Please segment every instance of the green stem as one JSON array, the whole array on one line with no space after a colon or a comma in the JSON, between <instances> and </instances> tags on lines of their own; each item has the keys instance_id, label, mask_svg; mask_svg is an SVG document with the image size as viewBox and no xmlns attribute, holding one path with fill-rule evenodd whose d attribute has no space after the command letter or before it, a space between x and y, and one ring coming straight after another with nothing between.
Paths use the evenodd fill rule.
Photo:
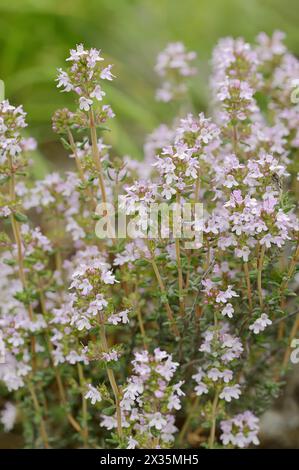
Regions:
<instances>
[{"instance_id":1,"label":"green stem","mask_svg":"<svg viewBox=\"0 0 299 470\"><path fill-rule=\"evenodd\" d=\"M216 389L214 399L212 405L212 414L211 416L212 424L210 432L209 440L208 444L210 449L213 449L214 445L216 429L217 409L219 397L219 393Z\"/></svg>"},{"instance_id":2,"label":"green stem","mask_svg":"<svg viewBox=\"0 0 299 470\"><path fill-rule=\"evenodd\" d=\"M262 283L262 273L264 260L265 252L265 246L262 246L259 257L258 262L258 276L257 280L258 290L258 294L260 306L260 307L262 310L264 305L263 302Z\"/></svg>"},{"instance_id":3,"label":"green stem","mask_svg":"<svg viewBox=\"0 0 299 470\"><path fill-rule=\"evenodd\" d=\"M116 382L114 373L112 369L107 366L106 368L108 377L113 393L115 401L117 421L117 431L120 438L122 438L123 433L122 430L122 419L121 414L120 401L119 399L120 395L118 387ZM106 352L109 350L105 331L105 326L100 319L100 335L102 347L103 351Z\"/></svg>"}]
</instances>

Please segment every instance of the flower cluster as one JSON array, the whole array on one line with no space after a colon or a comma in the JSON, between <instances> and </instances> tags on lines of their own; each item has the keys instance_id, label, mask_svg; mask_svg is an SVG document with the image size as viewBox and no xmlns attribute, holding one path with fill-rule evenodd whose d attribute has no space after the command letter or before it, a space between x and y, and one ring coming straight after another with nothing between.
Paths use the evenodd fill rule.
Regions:
<instances>
[{"instance_id":1,"label":"flower cluster","mask_svg":"<svg viewBox=\"0 0 299 470\"><path fill-rule=\"evenodd\" d=\"M249 44L244 42L242 38L235 40L231 38L226 38L220 40L213 53L213 63L214 71L212 81L212 88L215 99L219 104L219 116L222 126L231 125L236 133L236 124L239 120L242 122L251 117L257 110L256 102L253 95L255 91L260 85L261 78L258 72L259 59L256 53Z\"/></svg>"},{"instance_id":2,"label":"flower cluster","mask_svg":"<svg viewBox=\"0 0 299 470\"><path fill-rule=\"evenodd\" d=\"M197 384L195 388L195 392L199 396L203 394L208 394L210 389L214 390L216 382L218 386L218 392L219 398L229 402L233 399L238 399L241 392L239 384L234 383L233 378L233 371L228 368L228 363L232 362L234 359L239 358L243 351L242 345L239 339L226 332L226 327L219 330L208 330L204 336L204 341L198 350L205 353L211 359L205 363L205 370L198 368L197 372L193 377Z\"/></svg>"},{"instance_id":3,"label":"flower cluster","mask_svg":"<svg viewBox=\"0 0 299 470\"><path fill-rule=\"evenodd\" d=\"M197 118L190 114L184 119L180 120L179 126L175 129L171 144L163 148L160 155L158 154L153 165L158 171L162 178L163 189L160 195L167 200L171 199L176 192L191 191L199 177L201 166L201 160L205 160L211 151L217 144L217 139L219 131L216 125L214 124L201 113Z\"/></svg>"},{"instance_id":4,"label":"flower cluster","mask_svg":"<svg viewBox=\"0 0 299 470\"><path fill-rule=\"evenodd\" d=\"M101 62L105 60L100 56L100 51L96 49L85 50L82 44L80 44L73 50L71 50L71 56L67 59L71 64L68 73L59 68L58 83L58 87L62 87L65 92L74 91L79 97L79 106L81 110L88 111L93 104L94 100L101 101L105 95L105 93L99 84L100 80L107 80L111 81L114 77L111 71L112 65L102 66Z\"/></svg>"},{"instance_id":5,"label":"flower cluster","mask_svg":"<svg viewBox=\"0 0 299 470\"><path fill-rule=\"evenodd\" d=\"M16 419L23 428L26 447L47 448L51 446L111 448L226 447L245 447L258 444L259 417L279 392L289 360L291 344L298 332L296 284L299 256L299 224L297 214L298 170L295 160L298 155L299 108L293 97L294 81L299 75L299 60L285 48L282 33L276 32L271 38L262 33L251 46L242 39L225 38L219 42L213 54L211 83L212 93L212 117L184 103L184 113L176 117L169 108L169 119L145 138L143 161L116 154L106 141L103 123L114 115L110 107L102 104L106 94L101 84L114 78L110 65L105 65L100 51L77 46L70 54L68 71L59 70L58 87L75 95L75 110L61 109L53 115L53 125L70 157L71 171L50 173L38 181L33 176L28 155L35 146L33 139L23 139L22 130L26 126L24 110L5 101L0 103L0 283L0 375L2 404L0 420L6 433L11 430ZM160 100L183 99L189 77L194 74L195 53L187 51L181 43L170 44L159 56L155 69L164 82L157 95ZM190 250L175 230L173 206L183 227L195 228L203 236ZM128 231L120 236L107 218L108 209L115 201L115 226L125 215ZM185 202L195 211L195 204L203 203L203 216L197 221L183 219ZM149 227L148 210L153 206L164 206L169 216L164 225L161 210ZM99 237L98 228L107 225L107 238Z\"/></svg>"},{"instance_id":6,"label":"flower cluster","mask_svg":"<svg viewBox=\"0 0 299 470\"><path fill-rule=\"evenodd\" d=\"M151 356L147 350L135 352L133 362L132 360L134 374L128 380L123 390L121 402L122 418L122 424L128 437L128 448L156 448L167 447L174 439L173 435L177 430L174 417L173 412L181 408L180 400L184 393L181 389L183 382L171 384L171 380L179 364L174 362L171 356L157 347ZM116 417L103 416L101 424L109 429L116 427Z\"/></svg>"},{"instance_id":7,"label":"flower cluster","mask_svg":"<svg viewBox=\"0 0 299 470\"><path fill-rule=\"evenodd\" d=\"M259 444L259 440L257 436L259 428L259 420L254 414L249 411L246 411L243 413L235 415L232 419L220 422L222 433L220 437L224 445L232 445L241 448L247 447L251 444L257 445Z\"/></svg>"},{"instance_id":8,"label":"flower cluster","mask_svg":"<svg viewBox=\"0 0 299 470\"><path fill-rule=\"evenodd\" d=\"M15 157L21 153L24 143L23 139L20 132L22 129L26 127L25 117L26 115L23 110L22 106L16 107L12 106L7 100L0 102L0 162L2 166L4 164L6 159L10 157Z\"/></svg>"},{"instance_id":9,"label":"flower cluster","mask_svg":"<svg viewBox=\"0 0 299 470\"><path fill-rule=\"evenodd\" d=\"M79 110L75 113L65 108L60 110L57 110L53 117L53 130L60 134L69 133L71 128L88 127L88 123L91 121L93 125L100 125L106 122L108 118L113 118L114 114L109 104L104 104L99 107L97 104L102 103L103 99L106 94L102 87L102 81L106 80L111 81L115 78L111 71L113 65L103 65L104 58L101 55L101 51L93 48L89 50L85 49L81 43L74 49L70 51L70 57L66 60L71 64L66 72L60 68L58 70L57 86L64 92L74 92L78 97Z\"/></svg>"},{"instance_id":10,"label":"flower cluster","mask_svg":"<svg viewBox=\"0 0 299 470\"><path fill-rule=\"evenodd\" d=\"M196 73L196 68L191 64L196 58L196 52L187 52L183 43L179 42L168 44L164 51L163 51L158 55L155 70L159 76L163 78L164 80L162 87L157 90L156 97L158 101L168 102L183 95L187 89L183 79L186 77L190 77Z\"/></svg>"}]
</instances>

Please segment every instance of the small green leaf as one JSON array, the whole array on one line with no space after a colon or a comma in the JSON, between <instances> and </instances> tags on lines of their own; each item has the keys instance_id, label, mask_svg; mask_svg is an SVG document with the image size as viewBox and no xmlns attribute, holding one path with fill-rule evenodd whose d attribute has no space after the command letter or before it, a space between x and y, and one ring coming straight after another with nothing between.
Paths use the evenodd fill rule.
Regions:
<instances>
[{"instance_id":1,"label":"small green leaf","mask_svg":"<svg viewBox=\"0 0 299 470\"><path fill-rule=\"evenodd\" d=\"M71 146L67 140L62 137L61 136L61 141L63 145L63 147L67 150L72 150Z\"/></svg>"},{"instance_id":2,"label":"small green leaf","mask_svg":"<svg viewBox=\"0 0 299 470\"><path fill-rule=\"evenodd\" d=\"M109 416L110 416L114 415L116 410L114 405L107 407L102 410L103 414Z\"/></svg>"},{"instance_id":3,"label":"small green leaf","mask_svg":"<svg viewBox=\"0 0 299 470\"><path fill-rule=\"evenodd\" d=\"M6 257L3 261L4 263L10 266L12 266L16 265L17 261L16 263L16 260L12 259L6 259Z\"/></svg>"},{"instance_id":4,"label":"small green leaf","mask_svg":"<svg viewBox=\"0 0 299 470\"><path fill-rule=\"evenodd\" d=\"M4 185L10 178L10 176L4 176L2 177L1 177L0 181L0 185Z\"/></svg>"},{"instance_id":5,"label":"small green leaf","mask_svg":"<svg viewBox=\"0 0 299 470\"><path fill-rule=\"evenodd\" d=\"M14 215L15 220L16 220L21 223L26 223L28 221L28 217L26 215L19 212L15 212Z\"/></svg>"}]
</instances>

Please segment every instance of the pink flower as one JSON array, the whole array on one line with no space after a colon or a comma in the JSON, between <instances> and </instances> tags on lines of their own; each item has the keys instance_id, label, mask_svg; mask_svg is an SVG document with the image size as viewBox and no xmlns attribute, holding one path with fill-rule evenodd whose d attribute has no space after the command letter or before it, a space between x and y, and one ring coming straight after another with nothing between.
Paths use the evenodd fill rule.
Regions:
<instances>
[{"instance_id":1,"label":"pink flower","mask_svg":"<svg viewBox=\"0 0 299 470\"><path fill-rule=\"evenodd\" d=\"M99 101L102 101L103 97L106 93L101 89L100 85L96 85L96 86L92 92L91 91L90 96L91 98L95 98ZM87 108L86 110L88 110ZM81 101L81 98L80 99ZM91 103L92 105L92 102Z\"/></svg>"},{"instance_id":2,"label":"pink flower","mask_svg":"<svg viewBox=\"0 0 299 470\"><path fill-rule=\"evenodd\" d=\"M101 277L102 281L106 284L114 284L116 282L115 277L111 270L106 271L102 272Z\"/></svg>"},{"instance_id":3,"label":"pink flower","mask_svg":"<svg viewBox=\"0 0 299 470\"><path fill-rule=\"evenodd\" d=\"M94 387L90 384L88 384L88 390L84 396L85 399L90 399L92 405L95 405L95 403L102 401L102 397L99 391Z\"/></svg>"},{"instance_id":4,"label":"pink flower","mask_svg":"<svg viewBox=\"0 0 299 470\"><path fill-rule=\"evenodd\" d=\"M79 283L77 288L80 290L82 295L85 296L89 294L93 289L93 286L92 286L87 278L85 278Z\"/></svg>"},{"instance_id":5,"label":"pink flower","mask_svg":"<svg viewBox=\"0 0 299 470\"><path fill-rule=\"evenodd\" d=\"M215 367L210 369L209 370L207 374L208 378L209 378L214 382L218 381L222 376L222 372Z\"/></svg>"},{"instance_id":6,"label":"pink flower","mask_svg":"<svg viewBox=\"0 0 299 470\"><path fill-rule=\"evenodd\" d=\"M162 428L167 424L167 422L166 420L160 412L153 413L155 414L150 415L149 426L151 427L155 427L158 431L163 429Z\"/></svg>"},{"instance_id":7,"label":"pink flower","mask_svg":"<svg viewBox=\"0 0 299 470\"><path fill-rule=\"evenodd\" d=\"M9 402L6 402L3 409L0 414L0 422L2 423L5 432L8 432L12 430L14 426L16 420L17 414L17 409L15 405Z\"/></svg>"},{"instance_id":8,"label":"pink flower","mask_svg":"<svg viewBox=\"0 0 299 470\"><path fill-rule=\"evenodd\" d=\"M202 394L206 394L208 393L208 389L207 385L202 382L198 382L194 389L196 393L196 395L201 396Z\"/></svg>"},{"instance_id":9,"label":"pink flower","mask_svg":"<svg viewBox=\"0 0 299 470\"><path fill-rule=\"evenodd\" d=\"M222 313L223 316L229 316L227 317L231 318L233 317L234 309L231 303L228 303L223 309L221 313Z\"/></svg>"},{"instance_id":10,"label":"pink flower","mask_svg":"<svg viewBox=\"0 0 299 470\"><path fill-rule=\"evenodd\" d=\"M259 429L258 425L259 421L257 417L252 414L249 410L234 416L231 420L221 421L220 425L222 432L220 438L224 446L230 444L242 448L247 447L251 444L258 445L259 441L257 436Z\"/></svg>"},{"instance_id":11,"label":"pink flower","mask_svg":"<svg viewBox=\"0 0 299 470\"><path fill-rule=\"evenodd\" d=\"M219 303L226 303L228 299L235 297L238 297L238 294L233 290L231 285L229 285L226 291L219 291L219 292L216 298L216 302Z\"/></svg>"},{"instance_id":12,"label":"pink flower","mask_svg":"<svg viewBox=\"0 0 299 470\"><path fill-rule=\"evenodd\" d=\"M135 449L138 445L139 444L138 441L131 436L129 436L128 440L127 449Z\"/></svg>"},{"instance_id":13,"label":"pink flower","mask_svg":"<svg viewBox=\"0 0 299 470\"><path fill-rule=\"evenodd\" d=\"M253 331L254 334L257 334L263 331L264 331L267 326L272 324L272 322L269 318L267 314L263 313L259 318L254 321L249 327L249 330Z\"/></svg>"},{"instance_id":14,"label":"pink flower","mask_svg":"<svg viewBox=\"0 0 299 470\"><path fill-rule=\"evenodd\" d=\"M102 79L106 79L110 81L112 81L114 77L115 78L113 74L111 72L112 65L108 65L108 66L104 68L101 72L100 76Z\"/></svg>"},{"instance_id":15,"label":"pink flower","mask_svg":"<svg viewBox=\"0 0 299 470\"><path fill-rule=\"evenodd\" d=\"M85 111L89 111L90 108L93 103L93 101L89 98L87 98L83 96L79 98L79 105L80 109Z\"/></svg>"},{"instance_id":16,"label":"pink flower","mask_svg":"<svg viewBox=\"0 0 299 470\"><path fill-rule=\"evenodd\" d=\"M232 399L239 399L241 392L239 383L235 385L231 386L226 386L222 391L219 396L219 398L223 399L228 402L231 402Z\"/></svg>"},{"instance_id":17,"label":"pink flower","mask_svg":"<svg viewBox=\"0 0 299 470\"><path fill-rule=\"evenodd\" d=\"M121 323L125 324L130 322L129 321L128 314L129 310L125 310L116 314L112 314L108 319L108 323L110 323L114 325L118 325L116 324Z\"/></svg>"},{"instance_id":18,"label":"pink flower","mask_svg":"<svg viewBox=\"0 0 299 470\"><path fill-rule=\"evenodd\" d=\"M222 377L224 382L227 383L231 381L233 377L233 374L231 370L227 369L225 369L222 373Z\"/></svg>"},{"instance_id":19,"label":"pink flower","mask_svg":"<svg viewBox=\"0 0 299 470\"><path fill-rule=\"evenodd\" d=\"M170 410L176 409L174 410L179 410L181 409L181 405L180 400L178 396L174 394L173 394L169 397L169 401L167 407Z\"/></svg>"}]
</instances>

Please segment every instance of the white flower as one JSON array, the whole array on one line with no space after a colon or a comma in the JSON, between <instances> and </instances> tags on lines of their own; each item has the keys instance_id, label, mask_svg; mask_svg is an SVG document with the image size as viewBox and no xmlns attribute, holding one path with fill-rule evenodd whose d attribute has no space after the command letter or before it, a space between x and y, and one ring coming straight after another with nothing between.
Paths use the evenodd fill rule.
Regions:
<instances>
[{"instance_id":1,"label":"white flower","mask_svg":"<svg viewBox=\"0 0 299 470\"><path fill-rule=\"evenodd\" d=\"M206 375L205 374L201 367L198 367L197 372L196 374L192 375L192 377L197 383L201 382L202 378Z\"/></svg>"},{"instance_id":2,"label":"white flower","mask_svg":"<svg viewBox=\"0 0 299 470\"><path fill-rule=\"evenodd\" d=\"M170 410L174 409L176 410L180 410L181 408L180 400L177 395L173 394L169 397L169 401L167 407Z\"/></svg>"},{"instance_id":3,"label":"white flower","mask_svg":"<svg viewBox=\"0 0 299 470\"><path fill-rule=\"evenodd\" d=\"M86 328L88 331L91 327L91 325L89 321L85 316L81 316L76 322L76 325L79 331L81 331Z\"/></svg>"},{"instance_id":4,"label":"white flower","mask_svg":"<svg viewBox=\"0 0 299 470\"><path fill-rule=\"evenodd\" d=\"M108 352L103 352L102 355L102 359L106 361L107 362L116 361L118 360L120 356L120 352L119 352L115 350L112 350Z\"/></svg>"},{"instance_id":5,"label":"white flower","mask_svg":"<svg viewBox=\"0 0 299 470\"><path fill-rule=\"evenodd\" d=\"M195 388L196 395L201 396L202 394L206 394L208 393L208 389L207 385L202 382L198 382L197 386Z\"/></svg>"},{"instance_id":6,"label":"white flower","mask_svg":"<svg viewBox=\"0 0 299 470\"><path fill-rule=\"evenodd\" d=\"M155 427L157 430L161 430L166 426L167 422L166 420L160 412L157 412L150 416L149 426L151 427Z\"/></svg>"},{"instance_id":7,"label":"white flower","mask_svg":"<svg viewBox=\"0 0 299 470\"><path fill-rule=\"evenodd\" d=\"M111 324L116 325L121 322L121 321L120 317L116 314L112 314L107 320L107 322Z\"/></svg>"},{"instance_id":8,"label":"white flower","mask_svg":"<svg viewBox=\"0 0 299 470\"><path fill-rule=\"evenodd\" d=\"M229 285L226 291L220 291L216 298L216 302L219 303L226 303L228 299L229 299L233 297L238 297L238 294L233 290L231 285Z\"/></svg>"},{"instance_id":9,"label":"white flower","mask_svg":"<svg viewBox=\"0 0 299 470\"><path fill-rule=\"evenodd\" d=\"M174 362L171 360L171 356L169 356L166 361L156 366L156 370L161 376L167 380L170 380L174 374L176 370L179 365L178 363Z\"/></svg>"},{"instance_id":10,"label":"white flower","mask_svg":"<svg viewBox=\"0 0 299 470\"><path fill-rule=\"evenodd\" d=\"M113 429L117 427L117 421L115 417L113 416L102 415L101 418L101 426L105 427L108 431L109 430Z\"/></svg>"},{"instance_id":11,"label":"white flower","mask_svg":"<svg viewBox=\"0 0 299 470\"><path fill-rule=\"evenodd\" d=\"M137 381L131 382L130 382L124 390L124 398L129 398L130 400L134 400L144 391L144 387L142 383Z\"/></svg>"},{"instance_id":12,"label":"white flower","mask_svg":"<svg viewBox=\"0 0 299 470\"><path fill-rule=\"evenodd\" d=\"M101 79L106 79L110 81L113 80L114 76L111 72L112 65L109 65L102 70L100 75Z\"/></svg>"},{"instance_id":13,"label":"white flower","mask_svg":"<svg viewBox=\"0 0 299 470\"><path fill-rule=\"evenodd\" d=\"M178 396L185 396L185 394L181 389L181 388L184 383L184 381L180 381L173 386L173 390L177 393Z\"/></svg>"},{"instance_id":14,"label":"white flower","mask_svg":"<svg viewBox=\"0 0 299 470\"><path fill-rule=\"evenodd\" d=\"M4 427L5 432L8 432L13 429L15 423L17 412L16 406L9 402L6 402L4 409L1 411L0 420Z\"/></svg>"},{"instance_id":15,"label":"white flower","mask_svg":"<svg viewBox=\"0 0 299 470\"><path fill-rule=\"evenodd\" d=\"M235 251L235 255L239 258L243 258L244 263L245 262L248 262L250 251L250 249L246 246L245 245L242 249L236 248Z\"/></svg>"},{"instance_id":16,"label":"white flower","mask_svg":"<svg viewBox=\"0 0 299 470\"><path fill-rule=\"evenodd\" d=\"M221 313L222 313L223 316L229 316L227 317L231 318L233 317L234 309L231 303L228 303L223 309Z\"/></svg>"},{"instance_id":17,"label":"white flower","mask_svg":"<svg viewBox=\"0 0 299 470\"><path fill-rule=\"evenodd\" d=\"M93 405L97 402L101 402L102 398L100 392L94 387L90 384L88 384L88 390L84 396L85 399L89 399L91 400L91 404Z\"/></svg>"},{"instance_id":18,"label":"white flower","mask_svg":"<svg viewBox=\"0 0 299 470\"><path fill-rule=\"evenodd\" d=\"M208 378L209 378L214 382L215 382L221 378L222 378L222 373L218 369L214 367L209 370L207 374Z\"/></svg>"},{"instance_id":19,"label":"white flower","mask_svg":"<svg viewBox=\"0 0 299 470\"><path fill-rule=\"evenodd\" d=\"M97 300L93 300L89 305L87 312L87 314L95 316L101 311L103 310L103 308L107 307L108 303L104 298L102 294L97 294L96 299Z\"/></svg>"},{"instance_id":20,"label":"white flower","mask_svg":"<svg viewBox=\"0 0 299 470\"><path fill-rule=\"evenodd\" d=\"M60 88L60 87L64 87L64 90L62 91L69 92L73 89L73 85L71 84L70 79L67 73L60 68L61 69L58 69L59 74L57 79L58 83L57 87Z\"/></svg>"},{"instance_id":21,"label":"white flower","mask_svg":"<svg viewBox=\"0 0 299 470\"><path fill-rule=\"evenodd\" d=\"M82 362L83 358L77 352L73 350L72 349L66 357L66 360L71 364L76 364L78 362Z\"/></svg>"},{"instance_id":22,"label":"white flower","mask_svg":"<svg viewBox=\"0 0 299 470\"><path fill-rule=\"evenodd\" d=\"M84 296L88 294L93 288L93 287L88 280L88 279L85 278L78 286L78 288Z\"/></svg>"},{"instance_id":23,"label":"white flower","mask_svg":"<svg viewBox=\"0 0 299 470\"><path fill-rule=\"evenodd\" d=\"M113 314L109 317L107 321L112 324L115 325L122 322L124 324L129 323L129 321L128 314L129 310L126 310L122 311L117 314Z\"/></svg>"},{"instance_id":24,"label":"white flower","mask_svg":"<svg viewBox=\"0 0 299 470\"><path fill-rule=\"evenodd\" d=\"M225 369L222 373L222 378L225 383L227 383L231 381L233 377L233 374L231 370L227 369Z\"/></svg>"},{"instance_id":25,"label":"white flower","mask_svg":"<svg viewBox=\"0 0 299 470\"><path fill-rule=\"evenodd\" d=\"M101 101L103 97L104 95L105 97L105 92L101 89L100 85L96 85L95 89L90 93L90 97L95 98L99 101Z\"/></svg>"},{"instance_id":26,"label":"white flower","mask_svg":"<svg viewBox=\"0 0 299 470\"><path fill-rule=\"evenodd\" d=\"M249 330L253 331L255 335L261 332L262 331L264 331L267 326L272 324L272 322L269 318L267 314L263 313L254 323L249 326Z\"/></svg>"},{"instance_id":27,"label":"white flower","mask_svg":"<svg viewBox=\"0 0 299 470\"><path fill-rule=\"evenodd\" d=\"M93 48L88 51L88 57L87 61L89 69L90 68L94 68L96 64L96 62L102 61L105 59L99 55L101 51L94 48Z\"/></svg>"},{"instance_id":28,"label":"white flower","mask_svg":"<svg viewBox=\"0 0 299 470\"><path fill-rule=\"evenodd\" d=\"M9 207L7 206L3 206L5 207L0 208L0 216L3 217L8 217L11 213L11 211Z\"/></svg>"},{"instance_id":29,"label":"white flower","mask_svg":"<svg viewBox=\"0 0 299 470\"><path fill-rule=\"evenodd\" d=\"M139 441L135 440L131 435L128 439L127 449L135 449L138 444L138 442Z\"/></svg>"},{"instance_id":30,"label":"white flower","mask_svg":"<svg viewBox=\"0 0 299 470\"><path fill-rule=\"evenodd\" d=\"M176 189L166 184L164 184L162 193L161 194L163 198L164 196L167 200L171 199L172 195L176 193Z\"/></svg>"},{"instance_id":31,"label":"white flower","mask_svg":"<svg viewBox=\"0 0 299 470\"><path fill-rule=\"evenodd\" d=\"M234 186L238 186L238 183L232 175L227 175L226 179L223 184L225 186L230 189L231 188Z\"/></svg>"},{"instance_id":32,"label":"white flower","mask_svg":"<svg viewBox=\"0 0 299 470\"><path fill-rule=\"evenodd\" d=\"M233 386L225 386L223 390L219 396L220 398L225 400L225 401L229 402L233 399L231 398L238 399L241 393L239 384L237 384Z\"/></svg>"},{"instance_id":33,"label":"white flower","mask_svg":"<svg viewBox=\"0 0 299 470\"><path fill-rule=\"evenodd\" d=\"M110 270L103 272L101 276L102 281L106 284L113 284L118 281L115 280L115 276L113 275L111 270Z\"/></svg>"},{"instance_id":34,"label":"white flower","mask_svg":"<svg viewBox=\"0 0 299 470\"><path fill-rule=\"evenodd\" d=\"M161 361L169 357L168 353L166 351L162 350L159 348L155 348L154 352L155 358L155 360L160 362Z\"/></svg>"},{"instance_id":35,"label":"white flower","mask_svg":"<svg viewBox=\"0 0 299 470\"><path fill-rule=\"evenodd\" d=\"M124 324L129 323L129 319L128 316L129 310L127 309L125 310L118 313L120 314L118 314L121 319L122 323Z\"/></svg>"},{"instance_id":36,"label":"white flower","mask_svg":"<svg viewBox=\"0 0 299 470\"><path fill-rule=\"evenodd\" d=\"M243 413L238 414L234 416L229 420L221 421L220 426L222 433L220 436L223 445L233 444L235 446L242 448L247 447L251 444L259 445L259 441L257 436L259 429L259 419L248 410Z\"/></svg>"},{"instance_id":37,"label":"white flower","mask_svg":"<svg viewBox=\"0 0 299 470\"><path fill-rule=\"evenodd\" d=\"M66 59L66 61L76 61L80 60L81 56L89 54L87 53L89 52L85 50L83 44L80 44L76 46L76 49L71 49L70 52L71 56Z\"/></svg>"},{"instance_id":38,"label":"white flower","mask_svg":"<svg viewBox=\"0 0 299 470\"><path fill-rule=\"evenodd\" d=\"M93 103L93 101L89 98L84 97L80 97L79 101L79 105L80 109L85 111L89 111L90 107Z\"/></svg>"}]
</instances>

